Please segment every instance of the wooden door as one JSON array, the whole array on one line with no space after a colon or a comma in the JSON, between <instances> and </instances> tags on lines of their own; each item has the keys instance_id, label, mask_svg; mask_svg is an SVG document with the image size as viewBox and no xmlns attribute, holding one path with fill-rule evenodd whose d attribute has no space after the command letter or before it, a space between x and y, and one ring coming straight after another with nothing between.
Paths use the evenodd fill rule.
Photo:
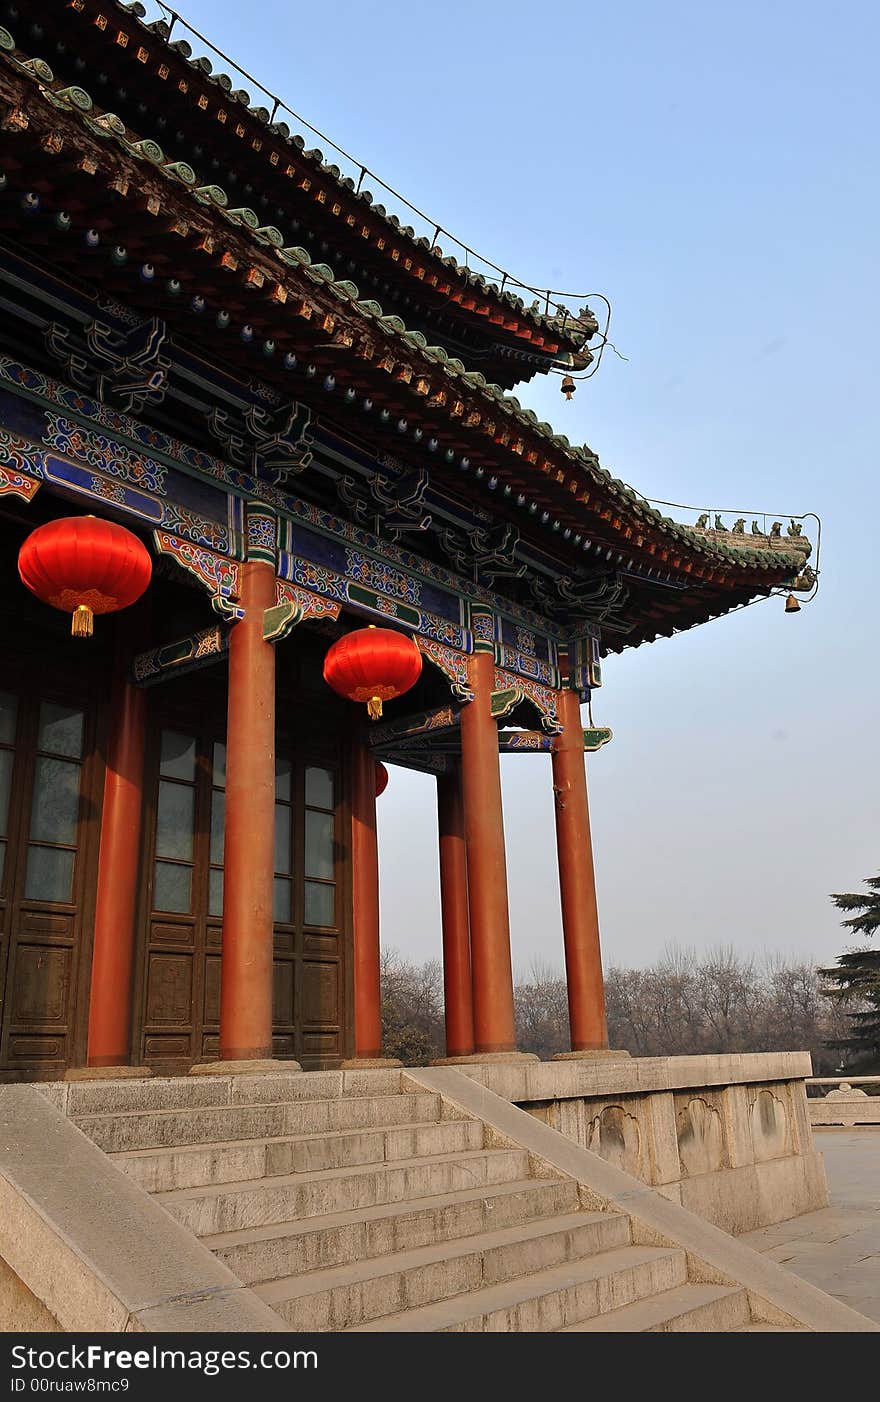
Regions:
<instances>
[{"instance_id":1,"label":"wooden door","mask_svg":"<svg viewBox=\"0 0 880 1402\"><path fill-rule=\"evenodd\" d=\"M345 958L348 924L348 863L346 777L339 749L331 739L305 738L279 738L276 765L274 1042L274 1055L292 1055L307 1068L337 1064L345 1052Z\"/></svg>"},{"instance_id":2,"label":"wooden door","mask_svg":"<svg viewBox=\"0 0 880 1402\"><path fill-rule=\"evenodd\" d=\"M165 722L158 720L147 757L145 864L142 897L143 950L141 989L141 1053L143 1062L159 1070L181 1071L194 1061L215 1059L219 1050L220 964L224 870L225 748L216 725L199 727L177 713ZM300 736L279 737L276 773L274 915L273 1055L298 1059L310 1067L335 1063L344 1055L345 952L348 904L345 779L339 751L332 741L304 743Z\"/></svg>"},{"instance_id":3,"label":"wooden door","mask_svg":"<svg viewBox=\"0 0 880 1402\"><path fill-rule=\"evenodd\" d=\"M145 965L143 981L142 1050L144 1063L177 1071L215 1052L219 1023L219 963L222 909L225 748L216 735L177 723L160 723L152 735L148 750L147 817L142 906L145 925Z\"/></svg>"},{"instance_id":4,"label":"wooden door","mask_svg":"<svg viewBox=\"0 0 880 1402\"><path fill-rule=\"evenodd\" d=\"M77 998L78 983L82 983L81 934L93 897L93 857L98 831L97 762L94 750L94 708L74 690L60 686L57 691L24 683L0 693L0 1079L58 1075L82 1057L85 1001Z\"/></svg>"}]
</instances>

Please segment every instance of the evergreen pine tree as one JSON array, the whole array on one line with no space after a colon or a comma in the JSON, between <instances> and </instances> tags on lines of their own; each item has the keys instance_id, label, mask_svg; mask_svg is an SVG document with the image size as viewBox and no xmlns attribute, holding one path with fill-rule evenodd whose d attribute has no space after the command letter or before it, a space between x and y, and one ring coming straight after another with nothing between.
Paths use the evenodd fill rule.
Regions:
<instances>
[{"instance_id":1,"label":"evergreen pine tree","mask_svg":"<svg viewBox=\"0 0 880 1402\"><path fill-rule=\"evenodd\" d=\"M829 997L848 1006L857 1005L848 1013L853 1035L827 1044L863 1055L876 1054L880 1048L880 950L865 947L850 950L838 957L836 967L820 970ZM839 910L856 913L840 923L863 937L870 938L880 929L880 876L866 879L867 892L833 894L830 899Z\"/></svg>"}]
</instances>

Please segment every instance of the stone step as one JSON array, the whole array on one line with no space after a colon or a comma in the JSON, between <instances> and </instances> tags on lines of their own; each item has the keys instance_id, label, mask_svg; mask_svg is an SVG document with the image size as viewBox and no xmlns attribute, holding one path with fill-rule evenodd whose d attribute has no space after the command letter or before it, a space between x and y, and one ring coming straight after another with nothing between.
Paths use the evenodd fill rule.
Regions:
<instances>
[{"instance_id":1,"label":"stone step","mask_svg":"<svg viewBox=\"0 0 880 1402\"><path fill-rule=\"evenodd\" d=\"M191 1109L236 1104L260 1104L366 1095L370 1096L398 1094L402 1086L401 1070L380 1068L369 1070L261 1073L257 1075L152 1077L141 1079L103 1080L71 1082L67 1091L67 1113L71 1116L153 1110Z\"/></svg>"},{"instance_id":2,"label":"stone step","mask_svg":"<svg viewBox=\"0 0 880 1402\"><path fill-rule=\"evenodd\" d=\"M681 1249L629 1245L564 1264L419 1308L413 1308L354 1326L351 1332L546 1332L557 1330L686 1283L686 1256Z\"/></svg>"},{"instance_id":3,"label":"stone step","mask_svg":"<svg viewBox=\"0 0 880 1402\"><path fill-rule=\"evenodd\" d=\"M455 1245L445 1242L369 1260L355 1260L330 1269L284 1277L255 1287L255 1292L293 1328L304 1331L340 1331L405 1310L415 1309L566 1263L630 1244L630 1220L621 1214L578 1212L569 1215L523 1223L467 1238Z\"/></svg>"},{"instance_id":4,"label":"stone step","mask_svg":"<svg viewBox=\"0 0 880 1402\"><path fill-rule=\"evenodd\" d=\"M395 1125L437 1122L440 1118L440 1096L429 1093L397 1094L374 1096L357 1096L267 1104L137 1111L74 1116L74 1123L101 1149L109 1153L141 1149L271 1138L365 1128L386 1128Z\"/></svg>"},{"instance_id":5,"label":"stone step","mask_svg":"<svg viewBox=\"0 0 880 1402\"><path fill-rule=\"evenodd\" d=\"M589 1319L569 1325L559 1332L732 1332L749 1325L750 1314L747 1294L742 1288L707 1284L688 1283Z\"/></svg>"},{"instance_id":6,"label":"stone step","mask_svg":"<svg viewBox=\"0 0 880 1402\"><path fill-rule=\"evenodd\" d=\"M574 1212L578 1206L577 1185L571 1180L549 1179L524 1179L477 1189L471 1188L400 1203L385 1204L293 1222L204 1236L204 1244L246 1284L382 1256L395 1252L452 1241L539 1218Z\"/></svg>"},{"instance_id":7,"label":"stone step","mask_svg":"<svg viewBox=\"0 0 880 1402\"><path fill-rule=\"evenodd\" d=\"M281 1176L271 1179L157 1193L156 1198L178 1221L199 1236L368 1207L387 1202L402 1202L468 1187L486 1186L528 1177L529 1157L525 1151L499 1149L444 1155L328 1171Z\"/></svg>"},{"instance_id":8,"label":"stone step","mask_svg":"<svg viewBox=\"0 0 880 1402\"><path fill-rule=\"evenodd\" d=\"M483 1148L483 1125L472 1119L364 1130L345 1130L322 1134L136 1150L113 1154L114 1162L146 1191L155 1192L392 1161Z\"/></svg>"}]
</instances>

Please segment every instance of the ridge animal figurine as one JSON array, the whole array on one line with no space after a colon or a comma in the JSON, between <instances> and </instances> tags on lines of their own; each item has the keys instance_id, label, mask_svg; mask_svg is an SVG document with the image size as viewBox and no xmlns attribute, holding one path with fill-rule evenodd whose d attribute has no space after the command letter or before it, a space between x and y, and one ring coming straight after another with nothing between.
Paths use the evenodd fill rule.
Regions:
<instances>
[{"instance_id":1,"label":"ridge animal figurine","mask_svg":"<svg viewBox=\"0 0 880 1402\"><path fill-rule=\"evenodd\" d=\"M764 533L759 527L757 520L753 520L751 526L751 533L754 535L763 535Z\"/></svg>"},{"instance_id":2,"label":"ridge animal figurine","mask_svg":"<svg viewBox=\"0 0 880 1402\"><path fill-rule=\"evenodd\" d=\"M709 517L709 512L700 515L696 522L696 528L701 529L708 529Z\"/></svg>"},{"instance_id":3,"label":"ridge animal figurine","mask_svg":"<svg viewBox=\"0 0 880 1402\"><path fill-rule=\"evenodd\" d=\"M806 565L803 570L796 578L791 587L794 589L811 589L815 586L817 579L816 573L810 565Z\"/></svg>"},{"instance_id":4,"label":"ridge animal figurine","mask_svg":"<svg viewBox=\"0 0 880 1402\"><path fill-rule=\"evenodd\" d=\"M770 538L781 538L781 533L782 523L777 521L772 524L770 532Z\"/></svg>"},{"instance_id":5,"label":"ridge animal figurine","mask_svg":"<svg viewBox=\"0 0 880 1402\"><path fill-rule=\"evenodd\" d=\"M797 522L792 518L787 531L788 536L796 538L802 536L802 523Z\"/></svg>"},{"instance_id":6,"label":"ridge animal figurine","mask_svg":"<svg viewBox=\"0 0 880 1402\"><path fill-rule=\"evenodd\" d=\"M738 518L732 528L732 533L741 534L745 534L745 518Z\"/></svg>"},{"instance_id":7,"label":"ridge animal figurine","mask_svg":"<svg viewBox=\"0 0 880 1402\"><path fill-rule=\"evenodd\" d=\"M722 531L726 532L727 528L723 525L720 514L715 513L715 531Z\"/></svg>"}]
</instances>

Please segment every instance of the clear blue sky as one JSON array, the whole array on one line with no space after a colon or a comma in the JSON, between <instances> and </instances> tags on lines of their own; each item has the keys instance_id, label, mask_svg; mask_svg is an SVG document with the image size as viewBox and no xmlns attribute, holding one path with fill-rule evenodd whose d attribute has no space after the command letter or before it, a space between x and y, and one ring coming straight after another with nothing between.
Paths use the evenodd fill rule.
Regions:
<instances>
[{"instance_id":1,"label":"clear blue sky","mask_svg":"<svg viewBox=\"0 0 880 1402\"><path fill-rule=\"evenodd\" d=\"M638 965L672 941L701 948L730 940L746 953L776 951L828 958L843 946L828 895L880 870L878 510L878 83L880 9L871 2L632 3L351 3L311 6L273 1L184 0L185 16L302 114L478 249L529 282L608 294L614 304L613 338L629 361L606 355L601 371L566 406L555 379L525 387L520 398L649 497L749 511L818 512L823 521L822 585L816 602L789 618L778 599L608 662L593 714L616 738L589 763L605 962ZM383 938L415 958L440 955L433 782L395 769L381 807ZM524 756L503 762L515 963L562 960L548 762Z\"/></svg>"}]
</instances>

